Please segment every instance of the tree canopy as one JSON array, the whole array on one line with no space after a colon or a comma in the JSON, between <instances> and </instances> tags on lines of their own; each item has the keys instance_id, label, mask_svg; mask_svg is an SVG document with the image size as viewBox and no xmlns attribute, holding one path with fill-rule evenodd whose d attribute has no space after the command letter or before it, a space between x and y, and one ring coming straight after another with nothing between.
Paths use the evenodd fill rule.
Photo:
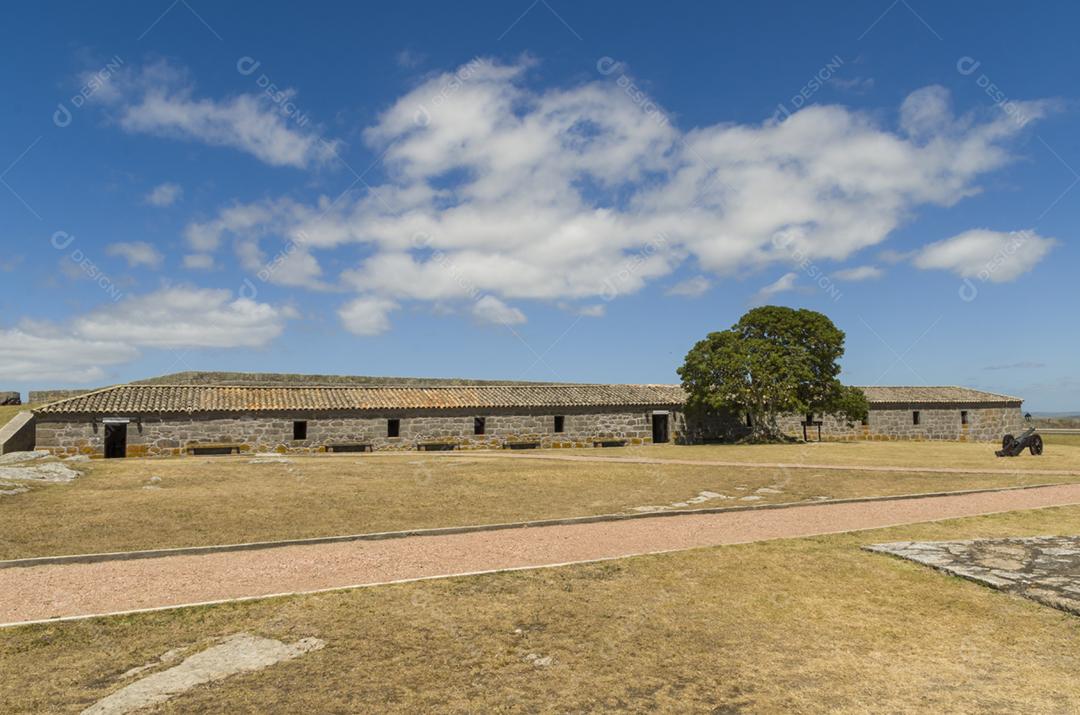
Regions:
<instances>
[{"instance_id":1,"label":"tree canopy","mask_svg":"<svg viewBox=\"0 0 1080 715\"><path fill-rule=\"evenodd\" d=\"M825 315L815 311L774 306L764 306L749 311L730 329L711 333L692 347L678 372L688 396L690 409L723 410L750 414L752 427L751 440L771 440L781 437L776 418L783 413L827 413L852 422L860 420L867 414L868 404L861 390L843 386L838 379L840 368L838 361L843 356L845 334Z\"/></svg>"}]
</instances>

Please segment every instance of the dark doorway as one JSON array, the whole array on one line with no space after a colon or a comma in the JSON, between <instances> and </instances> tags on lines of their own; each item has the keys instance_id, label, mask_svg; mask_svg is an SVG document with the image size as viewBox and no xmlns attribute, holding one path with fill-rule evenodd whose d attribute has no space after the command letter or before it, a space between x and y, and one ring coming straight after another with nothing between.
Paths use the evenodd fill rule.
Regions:
<instances>
[{"instance_id":1,"label":"dark doorway","mask_svg":"<svg viewBox=\"0 0 1080 715\"><path fill-rule=\"evenodd\" d=\"M669 414L652 414L652 439L653 443L667 443L669 440Z\"/></svg>"},{"instance_id":2,"label":"dark doorway","mask_svg":"<svg viewBox=\"0 0 1080 715\"><path fill-rule=\"evenodd\" d=\"M104 443L105 458L122 458L126 457L127 423L108 423L104 425Z\"/></svg>"}]
</instances>

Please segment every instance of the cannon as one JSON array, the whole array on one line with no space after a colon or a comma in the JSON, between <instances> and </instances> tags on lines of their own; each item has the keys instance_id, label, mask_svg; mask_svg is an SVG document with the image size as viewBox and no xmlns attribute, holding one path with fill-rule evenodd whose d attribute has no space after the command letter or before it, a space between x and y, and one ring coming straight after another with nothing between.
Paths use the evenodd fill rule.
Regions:
<instances>
[{"instance_id":1,"label":"cannon","mask_svg":"<svg viewBox=\"0 0 1080 715\"><path fill-rule=\"evenodd\" d=\"M1003 438L1002 449L995 452L997 457L1012 457L1019 456L1025 449L1029 449L1032 455L1041 455L1043 451L1043 440L1034 426L1027 429L1017 437L1007 433Z\"/></svg>"}]
</instances>

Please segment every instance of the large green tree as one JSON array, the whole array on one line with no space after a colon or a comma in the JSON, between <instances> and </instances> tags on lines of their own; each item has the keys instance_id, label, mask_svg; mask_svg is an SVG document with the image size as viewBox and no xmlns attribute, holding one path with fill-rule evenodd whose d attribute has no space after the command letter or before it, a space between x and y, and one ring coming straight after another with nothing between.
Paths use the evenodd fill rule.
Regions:
<instances>
[{"instance_id":1,"label":"large green tree","mask_svg":"<svg viewBox=\"0 0 1080 715\"><path fill-rule=\"evenodd\" d=\"M727 411L750 414L752 429L748 438L757 442L782 438L776 419L782 414L820 412L837 416L850 422L861 420L869 410L866 398L860 390L843 386L838 379L840 368L838 362L843 355L845 334L826 316L815 311L774 306L764 306L749 311L731 329L711 333L692 348L679 372L692 409L708 411Z\"/></svg>"}]
</instances>

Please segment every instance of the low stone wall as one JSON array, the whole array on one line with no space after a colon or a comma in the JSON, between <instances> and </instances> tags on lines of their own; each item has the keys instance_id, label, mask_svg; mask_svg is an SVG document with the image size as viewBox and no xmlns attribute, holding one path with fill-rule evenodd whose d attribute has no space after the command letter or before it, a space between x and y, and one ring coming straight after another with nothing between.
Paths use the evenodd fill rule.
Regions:
<instances>
[{"instance_id":1,"label":"low stone wall","mask_svg":"<svg viewBox=\"0 0 1080 715\"><path fill-rule=\"evenodd\" d=\"M28 400L29 404L40 405L46 404L64 399L75 397L95 391L100 388L92 388L90 389L70 389L42 390L30 391L28 394Z\"/></svg>"},{"instance_id":2,"label":"low stone wall","mask_svg":"<svg viewBox=\"0 0 1080 715\"><path fill-rule=\"evenodd\" d=\"M407 415L389 412L343 413L296 413L264 415L242 414L212 414L196 416L147 416L115 415L130 419L127 430L127 456L179 455L196 446L240 445L241 451L323 452L335 445L369 444L375 450L414 450L423 444L453 444L459 449L498 448L517 443L535 443L544 448L592 447L597 440L624 440L629 444L644 444L652 442L651 409L641 408L620 412L582 410L523 414L506 412L420 411ZM98 457L104 454L104 424L83 418L43 414L37 427L37 447L60 455L83 454ZM307 439L292 440L294 421L307 421ZM677 412L669 418L672 442L677 440L682 418ZM389 419L400 419L399 437L387 437ZM485 417L485 435L474 435L474 417ZM563 416L564 432L555 433L555 415Z\"/></svg>"},{"instance_id":3,"label":"low stone wall","mask_svg":"<svg viewBox=\"0 0 1080 715\"><path fill-rule=\"evenodd\" d=\"M29 451L35 449L35 418L32 412L24 411L19 413L6 424L0 425L0 455L20 451Z\"/></svg>"}]
</instances>

